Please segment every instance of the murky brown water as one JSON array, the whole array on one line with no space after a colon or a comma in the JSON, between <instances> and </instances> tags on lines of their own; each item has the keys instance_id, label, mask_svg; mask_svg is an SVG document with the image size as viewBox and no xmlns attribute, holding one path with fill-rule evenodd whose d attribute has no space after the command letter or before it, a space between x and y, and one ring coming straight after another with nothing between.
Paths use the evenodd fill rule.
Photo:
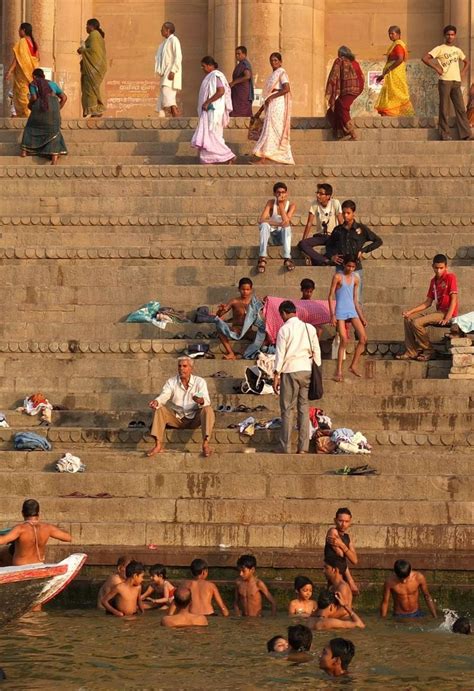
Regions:
<instances>
[{"instance_id":1,"label":"murky brown water","mask_svg":"<svg viewBox=\"0 0 474 691\"><path fill-rule=\"evenodd\" d=\"M318 669L317 655L326 641L334 635L315 632L313 644L315 661L297 666L266 654L265 642L273 635L285 632L290 620L282 615L255 620L213 618L207 629L171 631L160 627L160 613L150 612L135 620L123 620L90 610L51 612L28 616L0 631L0 663L9 678L0 688L7 689L201 689L310 688L339 688L355 690L394 688L406 690L434 689L443 691L474 688L474 636L455 635L439 630L439 623L432 620L414 624L399 624L368 617L366 631L349 632L357 650L349 678L331 679Z\"/></svg>"}]
</instances>

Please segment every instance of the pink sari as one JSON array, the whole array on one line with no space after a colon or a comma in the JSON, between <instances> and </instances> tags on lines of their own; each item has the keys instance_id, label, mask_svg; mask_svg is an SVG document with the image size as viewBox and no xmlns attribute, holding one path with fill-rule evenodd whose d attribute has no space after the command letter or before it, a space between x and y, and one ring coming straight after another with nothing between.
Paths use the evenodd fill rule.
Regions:
<instances>
[{"instance_id":1,"label":"pink sari","mask_svg":"<svg viewBox=\"0 0 474 691\"><path fill-rule=\"evenodd\" d=\"M254 156L272 160L279 163L294 165L290 142L291 114L291 105L292 101L291 94L287 93L283 96L270 100L267 105L263 127L261 135L253 151ZM266 83L263 90L263 97L265 101L275 90L281 89L283 85L289 83L286 71L280 67L271 74Z\"/></svg>"},{"instance_id":2,"label":"pink sari","mask_svg":"<svg viewBox=\"0 0 474 691\"><path fill-rule=\"evenodd\" d=\"M234 158L234 154L225 143L223 133L224 128L229 122L229 114L232 109L231 91L228 83L223 73L218 70L213 70L203 79L200 89L198 100L198 111L199 121L190 145L199 150L200 162L204 164L214 164L225 163ZM202 111L202 104L209 98L214 95L221 85L225 91L224 95L212 103L213 109Z\"/></svg>"}]
</instances>

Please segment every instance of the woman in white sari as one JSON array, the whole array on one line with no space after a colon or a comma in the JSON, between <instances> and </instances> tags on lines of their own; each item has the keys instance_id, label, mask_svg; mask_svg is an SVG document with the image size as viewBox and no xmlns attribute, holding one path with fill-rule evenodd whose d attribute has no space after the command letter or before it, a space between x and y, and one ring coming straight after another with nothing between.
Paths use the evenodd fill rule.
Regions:
<instances>
[{"instance_id":1,"label":"woman in white sari","mask_svg":"<svg viewBox=\"0 0 474 691\"><path fill-rule=\"evenodd\" d=\"M224 128L229 122L229 114L232 109L231 89L224 74L218 70L218 63L210 56L206 56L201 61L202 69L206 75L203 80L200 89L198 101L198 111L199 121L190 145L199 150L200 162L204 164L231 164L235 159L235 155L225 143L223 133Z\"/></svg>"},{"instance_id":2,"label":"woman in white sari","mask_svg":"<svg viewBox=\"0 0 474 691\"><path fill-rule=\"evenodd\" d=\"M264 163L266 159L280 163L289 164L294 164L290 143L291 113L291 105L292 101L288 76L282 65L282 55L276 52L271 54L270 61L273 71L264 86L263 92L264 104L255 116L259 116L263 109L265 110L265 117L261 134L252 154L259 158L259 163Z\"/></svg>"}]
</instances>

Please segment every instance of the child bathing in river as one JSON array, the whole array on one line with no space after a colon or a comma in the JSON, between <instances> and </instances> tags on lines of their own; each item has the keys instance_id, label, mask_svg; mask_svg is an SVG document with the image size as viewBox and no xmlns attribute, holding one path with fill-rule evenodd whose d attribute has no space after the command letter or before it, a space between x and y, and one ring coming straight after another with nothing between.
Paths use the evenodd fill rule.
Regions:
<instances>
[{"instance_id":1,"label":"child bathing in river","mask_svg":"<svg viewBox=\"0 0 474 691\"><path fill-rule=\"evenodd\" d=\"M143 607L141 599L141 593L145 570L142 563L133 560L130 561L125 570L125 581L116 585L107 595L103 597L101 602L104 608L110 613L120 617L127 616L133 616L139 612L143 613Z\"/></svg>"},{"instance_id":2,"label":"child bathing in river","mask_svg":"<svg viewBox=\"0 0 474 691\"><path fill-rule=\"evenodd\" d=\"M97 601L97 608L103 610L102 599L117 585L124 582L126 577L125 574L126 567L131 560L132 559L128 556L123 555L117 561L116 568L116 572L110 575L102 585L99 591Z\"/></svg>"},{"instance_id":3,"label":"child bathing in river","mask_svg":"<svg viewBox=\"0 0 474 691\"><path fill-rule=\"evenodd\" d=\"M176 589L171 582L167 580L167 574L166 567L160 564L155 564L149 568L151 583L141 595L141 599L143 603L143 609L149 609L158 607L161 605L160 609L167 609L172 603L174 594Z\"/></svg>"},{"instance_id":4,"label":"child bathing in river","mask_svg":"<svg viewBox=\"0 0 474 691\"><path fill-rule=\"evenodd\" d=\"M208 565L203 559L194 559L190 566L193 579L184 584L190 590L192 598L189 610L192 614L208 616L212 616L215 614L213 605L214 600L225 617L229 616L229 611L223 601L219 591L215 583L208 581Z\"/></svg>"},{"instance_id":5,"label":"child bathing in river","mask_svg":"<svg viewBox=\"0 0 474 691\"><path fill-rule=\"evenodd\" d=\"M288 614L306 617L312 616L317 609L317 602L312 598L314 583L308 578L304 576L296 576L294 583L294 587L297 597L289 603Z\"/></svg>"},{"instance_id":6,"label":"child bathing in river","mask_svg":"<svg viewBox=\"0 0 474 691\"><path fill-rule=\"evenodd\" d=\"M256 568L257 564L256 559L253 555L242 555L237 561L237 567L239 570L239 577L236 582L235 597L235 602L234 606L236 614L244 616L257 617L262 615L262 595L267 599L271 606L272 615L276 615L276 604L266 585L261 580L256 577Z\"/></svg>"}]
</instances>

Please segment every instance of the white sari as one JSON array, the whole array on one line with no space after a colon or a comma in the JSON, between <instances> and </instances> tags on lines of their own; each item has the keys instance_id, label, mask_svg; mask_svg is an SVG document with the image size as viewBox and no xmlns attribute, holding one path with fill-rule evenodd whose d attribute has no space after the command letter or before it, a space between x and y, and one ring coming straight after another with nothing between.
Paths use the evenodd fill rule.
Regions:
<instances>
[{"instance_id":1,"label":"white sari","mask_svg":"<svg viewBox=\"0 0 474 691\"><path fill-rule=\"evenodd\" d=\"M294 164L290 143L291 115L291 92L270 100L266 106L264 123L260 137L256 144L253 152L255 156L286 164ZM289 83L288 75L283 68L277 68L270 76L265 84L263 91L263 97L265 101L273 92L282 88L284 84Z\"/></svg>"},{"instance_id":2,"label":"white sari","mask_svg":"<svg viewBox=\"0 0 474 691\"><path fill-rule=\"evenodd\" d=\"M192 147L199 149L200 163L213 164L225 163L234 158L234 154L224 142L223 131L229 122L229 114L232 109L231 91L225 75L218 70L212 70L203 80L200 88L198 100L198 111L199 121L191 142ZM224 88L225 93L211 104L211 110L202 110L203 103L215 94L219 85Z\"/></svg>"}]
</instances>

